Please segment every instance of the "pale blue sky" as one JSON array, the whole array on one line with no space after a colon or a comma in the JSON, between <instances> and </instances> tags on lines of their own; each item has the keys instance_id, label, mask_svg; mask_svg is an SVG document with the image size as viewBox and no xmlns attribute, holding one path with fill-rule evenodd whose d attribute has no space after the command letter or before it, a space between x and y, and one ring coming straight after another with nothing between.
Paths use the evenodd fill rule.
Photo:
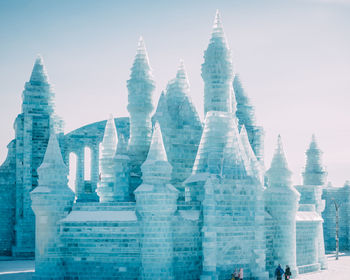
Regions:
<instances>
[{"instance_id":1,"label":"pale blue sky","mask_svg":"<svg viewBox=\"0 0 350 280\"><path fill-rule=\"evenodd\" d=\"M350 0L287 0L273 1L255 0L199 1L107 1L67 0L36 1L0 0L0 162L6 158L6 144L14 137L13 122L20 109L23 86L28 81L37 52L43 55L50 79L55 88L57 113L64 118L67 132L86 124L104 119L111 113L117 116L127 116L127 82L139 35L144 37L156 83L155 103L169 80L173 78L180 58L184 59L191 85L191 95L199 113L203 118L203 84L200 74L200 67L203 61L203 53L208 43L215 11L218 7L221 13L227 38L233 54L235 71L239 73L246 90L256 108L259 123L264 126L266 133L265 148L267 167L270 163L278 132L282 137L289 165L294 174L294 183L301 183L300 176L305 160L304 153L314 132L317 136L329 174L329 181L341 186L350 176Z\"/></svg>"}]
</instances>

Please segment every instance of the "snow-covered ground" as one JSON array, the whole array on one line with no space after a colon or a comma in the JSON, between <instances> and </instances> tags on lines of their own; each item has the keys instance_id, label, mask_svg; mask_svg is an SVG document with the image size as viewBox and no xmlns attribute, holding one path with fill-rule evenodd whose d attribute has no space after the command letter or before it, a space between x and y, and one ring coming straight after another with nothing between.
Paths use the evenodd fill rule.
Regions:
<instances>
[{"instance_id":1,"label":"snow-covered ground","mask_svg":"<svg viewBox=\"0 0 350 280\"><path fill-rule=\"evenodd\" d=\"M348 253L340 253L339 258L338 260L335 260L335 254L331 254L327 255L328 259L328 270L320 271L322 272L303 274L298 277L297 276L297 280L329 280L327 279L336 280L349 280L350 278L350 252L346 252Z\"/></svg>"},{"instance_id":2,"label":"snow-covered ground","mask_svg":"<svg viewBox=\"0 0 350 280\"><path fill-rule=\"evenodd\" d=\"M341 253L338 261L335 260L335 254L331 254L327 255L329 268L327 270L315 273L311 273L300 275L296 280L326 280L330 279L335 280L350 280L350 252L347 253ZM31 279L34 271L34 260L0 260L0 280L27 280Z\"/></svg>"}]
</instances>

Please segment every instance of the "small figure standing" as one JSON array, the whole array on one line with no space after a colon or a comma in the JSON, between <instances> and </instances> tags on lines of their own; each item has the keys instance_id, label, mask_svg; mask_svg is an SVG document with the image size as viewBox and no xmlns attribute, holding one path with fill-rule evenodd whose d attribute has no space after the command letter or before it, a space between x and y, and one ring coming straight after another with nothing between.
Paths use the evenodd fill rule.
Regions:
<instances>
[{"instance_id":1,"label":"small figure standing","mask_svg":"<svg viewBox=\"0 0 350 280\"><path fill-rule=\"evenodd\" d=\"M232 275L232 280L238 280L239 279L239 275L237 267Z\"/></svg>"},{"instance_id":2,"label":"small figure standing","mask_svg":"<svg viewBox=\"0 0 350 280\"><path fill-rule=\"evenodd\" d=\"M240 268L239 273L238 277L239 275L239 278L237 279L242 280L243 280L243 268Z\"/></svg>"},{"instance_id":3,"label":"small figure standing","mask_svg":"<svg viewBox=\"0 0 350 280\"><path fill-rule=\"evenodd\" d=\"M284 272L280 264L279 264L275 271L275 275L277 280L282 280L282 275L283 277Z\"/></svg>"},{"instance_id":4,"label":"small figure standing","mask_svg":"<svg viewBox=\"0 0 350 280\"><path fill-rule=\"evenodd\" d=\"M287 265L286 264L285 273L285 280L289 280L292 274L289 266Z\"/></svg>"}]
</instances>

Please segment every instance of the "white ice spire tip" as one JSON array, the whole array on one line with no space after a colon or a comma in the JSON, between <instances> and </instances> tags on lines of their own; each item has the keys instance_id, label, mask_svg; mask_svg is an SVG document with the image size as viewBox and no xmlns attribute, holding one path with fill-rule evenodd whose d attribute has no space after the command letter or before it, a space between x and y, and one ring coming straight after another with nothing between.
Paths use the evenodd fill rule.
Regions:
<instances>
[{"instance_id":1,"label":"white ice spire tip","mask_svg":"<svg viewBox=\"0 0 350 280\"><path fill-rule=\"evenodd\" d=\"M61 151L56 135L53 130L52 132L51 130L50 136L45 154L43 161L42 166L49 166L47 165L54 166L58 167L57 166L61 165L65 166L62 156Z\"/></svg>"},{"instance_id":2,"label":"white ice spire tip","mask_svg":"<svg viewBox=\"0 0 350 280\"><path fill-rule=\"evenodd\" d=\"M213 27L216 28L220 28L222 27L222 23L220 14L218 9L217 8L215 16L214 23Z\"/></svg>"},{"instance_id":3,"label":"white ice spire tip","mask_svg":"<svg viewBox=\"0 0 350 280\"><path fill-rule=\"evenodd\" d=\"M277 153L282 154L283 152L283 147L282 140L280 135L278 135L277 146L277 150L276 148Z\"/></svg>"},{"instance_id":4,"label":"white ice spire tip","mask_svg":"<svg viewBox=\"0 0 350 280\"><path fill-rule=\"evenodd\" d=\"M44 63L43 62L43 58L41 54L37 54L37 55L36 59L35 64L38 64L43 65Z\"/></svg>"},{"instance_id":5,"label":"white ice spire tip","mask_svg":"<svg viewBox=\"0 0 350 280\"><path fill-rule=\"evenodd\" d=\"M183 59L180 59L180 61L177 72L176 77L177 78L187 79L187 76L185 67Z\"/></svg>"},{"instance_id":6,"label":"white ice spire tip","mask_svg":"<svg viewBox=\"0 0 350 280\"><path fill-rule=\"evenodd\" d=\"M142 36L139 37L138 45L138 49L137 47L138 52L145 52L146 49L145 46L144 40Z\"/></svg>"},{"instance_id":7,"label":"white ice spire tip","mask_svg":"<svg viewBox=\"0 0 350 280\"><path fill-rule=\"evenodd\" d=\"M153 133L152 140L149 151L146 161L167 161L167 157L164 146L163 141L161 130L158 122L156 122L154 128Z\"/></svg>"}]
</instances>

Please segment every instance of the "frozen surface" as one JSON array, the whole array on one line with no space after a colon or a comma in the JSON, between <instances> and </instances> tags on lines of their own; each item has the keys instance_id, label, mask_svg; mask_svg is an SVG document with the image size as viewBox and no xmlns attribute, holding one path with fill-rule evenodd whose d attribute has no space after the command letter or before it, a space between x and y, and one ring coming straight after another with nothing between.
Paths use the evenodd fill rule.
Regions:
<instances>
[{"instance_id":1,"label":"frozen surface","mask_svg":"<svg viewBox=\"0 0 350 280\"><path fill-rule=\"evenodd\" d=\"M3 260L5 261L0 261L0 279L3 280L12 280L19 279L23 280L32 279L32 278L34 271L34 260Z\"/></svg>"}]
</instances>

